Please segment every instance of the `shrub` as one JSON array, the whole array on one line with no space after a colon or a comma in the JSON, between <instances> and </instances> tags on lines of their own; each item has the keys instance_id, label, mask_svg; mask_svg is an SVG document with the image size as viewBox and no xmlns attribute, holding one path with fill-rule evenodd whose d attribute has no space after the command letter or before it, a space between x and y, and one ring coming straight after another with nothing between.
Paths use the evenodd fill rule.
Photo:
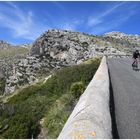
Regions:
<instances>
[{"instance_id":1,"label":"shrub","mask_svg":"<svg viewBox=\"0 0 140 140\"><path fill-rule=\"evenodd\" d=\"M83 42L81 43L82 47L88 47L90 45L86 42Z\"/></svg>"},{"instance_id":2,"label":"shrub","mask_svg":"<svg viewBox=\"0 0 140 140\"><path fill-rule=\"evenodd\" d=\"M70 93L76 98L80 97L80 95L84 92L85 88L85 84L84 86L83 82L79 81L81 82L76 82L71 85L70 89Z\"/></svg>"}]
</instances>

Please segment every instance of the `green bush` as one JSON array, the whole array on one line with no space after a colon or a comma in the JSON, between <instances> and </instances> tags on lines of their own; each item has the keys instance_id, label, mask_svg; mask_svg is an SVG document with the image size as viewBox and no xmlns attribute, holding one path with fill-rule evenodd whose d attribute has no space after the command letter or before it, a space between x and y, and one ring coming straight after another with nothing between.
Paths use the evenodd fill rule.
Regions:
<instances>
[{"instance_id":1,"label":"green bush","mask_svg":"<svg viewBox=\"0 0 140 140\"><path fill-rule=\"evenodd\" d=\"M80 97L80 95L84 92L85 88L85 84L84 86L83 82L76 82L72 84L70 88L70 93L76 98Z\"/></svg>"},{"instance_id":2,"label":"green bush","mask_svg":"<svg viewBox=\"0 0 140 140\"><path fill-rule=\"evenodd\" d=\"M86 42L83 42L81 43L82 47L88 47L90 45Z\"/></svg>"},{"instance_id":3,"label":"green bush","mask_svg":"<svg viewBox=\"0 0 140 140\"><path fill-rule=\"evenodd\" d=\"M33 123L35 122L33 121L36 121L36 119L34 115L28 114L21 114L23 115L18 114L14 116L10 119L12 120L9 120L9 124L11 128L12 129L8 129L4 132L3 137L6 138L21 138L19 139L26 138L30 138L36 134L34 132L38 133L37 132L39 129L37 125Z\"/></svg>"}]
</instances>

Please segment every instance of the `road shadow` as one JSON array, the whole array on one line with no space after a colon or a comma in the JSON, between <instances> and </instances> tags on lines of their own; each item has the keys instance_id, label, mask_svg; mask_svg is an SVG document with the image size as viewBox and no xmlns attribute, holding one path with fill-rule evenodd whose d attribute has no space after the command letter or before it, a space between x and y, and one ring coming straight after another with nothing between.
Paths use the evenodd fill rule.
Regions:
<instances>
[{"instance_id":1,"label":"road shadow","mask_svg":"<svg viewBox=\"0 0 140 140\"><path fill-rule=\"evenodd\" d=\"M117 127L116 118L115 111L115 107L114 98L112 85L110 77L110 73L109 75L110 83L109 87L110 85L110 110L112 125L112 133L113 139L119 139L120 138L119 135Z\"/></svg>"},{"instance_id":2,"label":"road shadow","mask_svg":"<svg viewBox=\"0 0 140 140\"><path fill-rule=\"evenodd\" d=\"M140 71L140 69L138 68L133 68L134 71Z\"/></svg>"}]
</instances>

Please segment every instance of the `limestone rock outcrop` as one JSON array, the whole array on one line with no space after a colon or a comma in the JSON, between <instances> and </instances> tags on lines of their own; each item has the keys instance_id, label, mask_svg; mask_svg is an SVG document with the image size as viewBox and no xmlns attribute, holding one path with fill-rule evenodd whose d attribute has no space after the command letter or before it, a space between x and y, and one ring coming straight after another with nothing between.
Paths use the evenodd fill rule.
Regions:
<instances>
[{"instance_id":1,"label":"limestone rock outcrop","mask_svg":"<svg viewBox=\"0 0 140 140\"><path fill-rule=\"evenodd\" d=\"M110 33L100 36L91 35L83 33L64 30L58 30L55 29L45 32L31 44L25 44L21 45L21 48L28 49L28 52L26 52L26 55L20 55L12 57L11 56L5 59L0 59L0 64L2 67L0 70L4 72L6 79L5 94L11 93L15 91L15 89L19 88L26 84L31 84L38 81L38 79L44 75L46 76L48 73L52 72L57 69L60 69L61 67L65 67L78 64L89 58L96 56L100 56L107 55L111 57L117 56L121 55L125 57L126 56L132 54L133 48L140 48L139 42L140 37L135 35L134 36L116 32ZM0 41L0 48L5 48L5 42L2 42L2 46ZM12 63L11 60L15 60ZM4 60L8 59L8 61ZM9 64L6 62L10 62Z\"/></svg>"}]
</instances>

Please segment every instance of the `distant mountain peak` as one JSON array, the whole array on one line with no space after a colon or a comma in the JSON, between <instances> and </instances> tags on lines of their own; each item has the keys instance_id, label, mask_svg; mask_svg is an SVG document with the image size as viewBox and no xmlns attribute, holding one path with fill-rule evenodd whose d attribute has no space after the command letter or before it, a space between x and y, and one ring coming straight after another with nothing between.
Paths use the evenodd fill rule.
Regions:
<instances>
[{"instance_id":1,"label":"distant mountain peak","mask_svg":"<svg viewBox=\"0 0 140 140\"><path fill-rule=\"evenodd\" d=\"M118 31L114 31L106 33L105 32L105 36L119 37L121 37L127 36L128 38L128 36L131 37L140 37L139 35L135 34L128 34Z\"/></svg>"},{"instance_id":2,"label":"distant mountain peak","mask_svg":"<svg viewBox=\"0 0 140 140\"><path fill-rule=\"evenodd\" d=\"M140 44L140 36L136 34L135 35L133 34L128 34L117 31L115 31L107 33L103 36L107 37L111 37L117 39L121 40L120 41L124 40L122 41L127 41L128 43L135 44L135 46L139 46Z\"/></svg>"},{"instance_id":3,"label":"distant mountain peak","mask_svg":"<svg viewBox=\"0 0 140 140\"><path fill-rule=\"evenodd\" d=\"M0 49L8 49L8 48L13 46L11 45L5 41L1 40L0 41Z\"/></svg>"}]
</instances>

